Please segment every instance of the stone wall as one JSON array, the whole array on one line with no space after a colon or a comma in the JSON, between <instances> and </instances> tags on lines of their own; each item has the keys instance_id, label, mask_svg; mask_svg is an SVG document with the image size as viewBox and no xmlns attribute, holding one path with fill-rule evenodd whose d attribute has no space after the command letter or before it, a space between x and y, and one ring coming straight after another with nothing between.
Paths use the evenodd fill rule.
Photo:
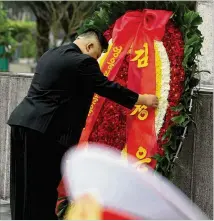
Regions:
<instances>
[{"instance_id":1,"label":"stone wall","mask_svg":"<svg viewBox=\"0 0 214 221\"><path fill-rule=\"evenodd\" d=\"M203 22L199 27L200 30L203 35L204 38L203 47L201 51L202 55L198 58L199 60L199 66L200 70L207 70L211 72L211 74L207 73L201 73L200 85L203 90L209 91L213 91L214 71L214 67L213 63L214 59L214 24L213 20L214 2L212 1L199 1L197 4L197 10L202 17L203 18Z\"/></svg>"},{"instance_id":2,"label":"stone wall","mask_svg":"<svg viewBox=\"0 0 214 221\"><path fill-rule=\"evenodd\" d=\"M0 199L7 199L9 196L9 173L10 151L9 144L10 140L10 128L5 124L11 112L23 98L25 96L31 82L32 74L16 74L4 73L0 73L0 178L1 176L0 183Z\"/></svg>"},{"instance_id":3,"label":"stone wall","mask_svg":"<svg viewBox=\"0 0 214 221\"><path fill-rule=\"evenodd\" d=\"M191 199L212 219L213 217L213 93L201 92L197 101L198 102L194 102L193 109L193 115L196 125L197 126L193 125L188 128L188 133L186 138L182 149L179 155L173 172L174 178L173 182Z\"/></svg>"}]
</instances>

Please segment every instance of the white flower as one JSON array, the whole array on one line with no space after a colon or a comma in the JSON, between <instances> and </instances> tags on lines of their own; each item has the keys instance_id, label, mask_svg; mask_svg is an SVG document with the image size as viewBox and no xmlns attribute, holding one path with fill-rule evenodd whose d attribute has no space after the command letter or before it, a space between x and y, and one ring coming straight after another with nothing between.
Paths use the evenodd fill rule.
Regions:
<instances>
[{"instance_id":1,"label":"white flower","mask_svg":"<svg viewBox=\"0 0 214 221\"><path fill-rule=\"evenodd\" d=\"M161 63L161 85L160 92L159 105L157 110L157 114L155 120L156 135L158 135L161 128L164 122L164 117L165 117L168 105L168 98L170 87L169 82L170 84L170 64L166 50L163 44L163 42L157 41L154 42L155 46L155 47L158 51L160 57Z\"/></svg>"}]
</instances>

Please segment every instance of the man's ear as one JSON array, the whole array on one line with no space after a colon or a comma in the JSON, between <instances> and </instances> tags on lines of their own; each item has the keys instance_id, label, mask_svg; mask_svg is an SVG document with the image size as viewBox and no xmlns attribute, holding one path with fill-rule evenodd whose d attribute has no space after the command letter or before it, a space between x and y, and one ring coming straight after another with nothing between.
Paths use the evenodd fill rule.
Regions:
<instances>
[{"instance_id":1,"label":"man's ear","mask_svg":"<svg viewBox=\"0 0 214 221\"><path fill-rule=\"evenodd\" d=\"M86 46L87 53L92 47L93 49L93 43L88 43Z\"/></svg>"}]
</instances>

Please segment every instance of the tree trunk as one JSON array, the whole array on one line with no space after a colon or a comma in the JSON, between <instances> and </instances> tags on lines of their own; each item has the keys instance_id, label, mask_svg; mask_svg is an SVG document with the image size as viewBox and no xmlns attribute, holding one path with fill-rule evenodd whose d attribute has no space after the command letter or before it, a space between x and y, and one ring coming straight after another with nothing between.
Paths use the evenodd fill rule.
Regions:
<instances>
[{"instance_id":1,"label":"tree trunk","mask_svg":"<svg viewBox=\"0 0 214 221\"><path fill-rule=\"evenodd\" d=\"M38 17L37 18L37 42L36 40L37 46L37 61L49 48L49 40L50 26L50 22L42 18Z\"/></svg>"}]
</instances>

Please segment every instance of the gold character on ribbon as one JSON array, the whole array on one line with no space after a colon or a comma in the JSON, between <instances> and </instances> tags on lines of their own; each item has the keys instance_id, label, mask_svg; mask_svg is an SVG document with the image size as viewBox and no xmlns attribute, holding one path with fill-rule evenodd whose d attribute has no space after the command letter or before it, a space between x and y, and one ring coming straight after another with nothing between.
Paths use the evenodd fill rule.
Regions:
<instances>
[{"instance_id":1,"label":"gold character on ribbon","mask_svg":"<svg viewBox=\"0 0 214 221\"><path fill-rule=\"evenodd\" d=\"M92 103L89 110L88 116L92 115L90 114L93 113L94 106L95 106L99 99L99 97L96 93L93 98Z\"/></svg>"},{"instance_id":2,"label":"gold character on ribbon","mask_svg":"<svg viewBox=\"0 0 214 221\"><path fill-rule=\"evenodd\" d=\"M136 165L134 165L137 169L138 170L144 172L148 170L148 168L144 167L141 166L146 163L149 164L151 162L151 158L146 157L147 153L147 151L144 147L140 146L138 149L137 153L136 151L136 156L139 161L134 164Z\"/></svg>"},{"instance_id":3,"label":"gold character on ribbon","mask_svg":"<svg viewBox=\"0 0 214 221\"><path fill-rule=\"evenodd\" d=\"M138 119L141 120L145 120L148 116L148 111L146 110L147 108L147 106L143 105L135 105L135 109L133 111L130 115L132 116L137 114L138 112Z\"/></svg>"},{"instance_id":4,"label":"gold character on ribbon","mask_svg":"<svg viewBox=\"0 0 214 221\"><path fill-rule=\"evenodd\" d=\"M92 103L94 106L98 101L99 97L96 93L93 98Z\"/></svg>"},{"instance_id":5,"label":"gold character on ribbon","mask_svg":"<svg viewBox=\"0 0 214 221\"><path fill-rule=\"evenodd\" d=\"M130 61L137 61L137 66L138 68L142 68L148 66L148 43L144 43L143 48L143 49L136 50L135 52L136 56Z\"/></svg>"},{"instance_id":6,"label":"gold character on ribbon","mask_svg":"<svg viewBox=\"0 0 214 221\"><path fill-rule=\"evenodd\" d=\"M108 77L110 73L113 68L118 57L122 51L123 47L122 49L122 46L116 47L117 46L113 47L113 53L114 51L113 56L114 57L112 57L107 61L107 65L108 65L105 70L101 70L104 72L104 76Z\"/></svg>"}]
</instances>

